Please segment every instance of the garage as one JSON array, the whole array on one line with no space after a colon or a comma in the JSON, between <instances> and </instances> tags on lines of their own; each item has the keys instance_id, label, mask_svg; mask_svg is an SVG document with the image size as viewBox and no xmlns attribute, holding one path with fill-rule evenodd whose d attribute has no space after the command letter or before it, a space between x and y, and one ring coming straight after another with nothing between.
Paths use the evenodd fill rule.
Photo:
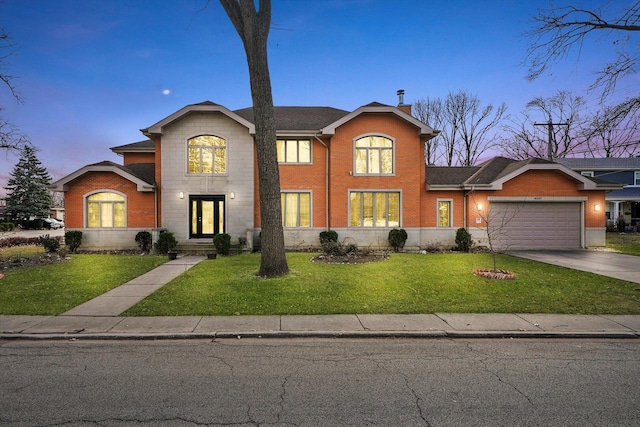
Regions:
<instances>
[{"instance_id":1,"label":"garage","mask_svg":"<svg viewBox=\"0 0 640 427\"><path fill-rule=\"evenodd\" d=\"M580 249L582 245L582 204L574 202L491 202L490 227L493 231L494 247L505 250L554 249Z\"/></svg>"}]
</instances>

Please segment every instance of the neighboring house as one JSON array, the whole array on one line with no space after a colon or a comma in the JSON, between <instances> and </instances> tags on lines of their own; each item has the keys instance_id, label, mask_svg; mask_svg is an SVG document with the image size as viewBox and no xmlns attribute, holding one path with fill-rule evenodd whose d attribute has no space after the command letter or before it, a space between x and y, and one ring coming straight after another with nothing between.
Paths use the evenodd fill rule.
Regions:
<instances>
[{"instance_id":1,"label":"neighboring house","mask_svg":"<svg viewBox=\"0 0 640 427\"><path fill-rule=\"evenodd\" d=\"M568 158L558 159L557 162L563 164L573 170L585 176L598 178L623 184L624 188L608 192L606 196L606 216L611 226L621 215L627 225L636 227L640 226L640 157L632 157L630 158Z\"/></svg>"},{"instance_id":2,"label":"neighboring house","mask_svg":"<svg viewBox=\"0 0 640 427\"><path fill-rule=\"evenodd\" d=\"M400 227L408 232L407 248L417 249L435 245L453 246L457 227L469 227L477 241L487 242L483 220L478 221L478 202L497 210L518 206L517 222L513 221L513 239L501 246L510 248L603 246L605 242L605 219L603 209L606 190L621 187L585 177L561 165L539 160L517 162L499 157L475 168L425 167L424 147L438 132L411 116L411 106L402 104L397 107L372 102L351 112L328 107L275 107L285 243L290 248L318 247L320 232L332 228L342 238L351 237L359 246L386 247L389 230ZM111 148L123 158L122 165L107 161L88 165L53 183L51 189L65 192L66 227L83 231L83 249L134 248L134 234L145 229L157 234L163 228L174 233L183 251L211 243L214 233L229 232L234 243L245 237L249 247L258 246L261 227L252 108L233 111L209 101L187 106L141 131L149 140ZM533 239L522 235L524 229L544 234L544 239ZM570 230L571 236L559 233L560 229Z\"/></svg>"}]
</instances>

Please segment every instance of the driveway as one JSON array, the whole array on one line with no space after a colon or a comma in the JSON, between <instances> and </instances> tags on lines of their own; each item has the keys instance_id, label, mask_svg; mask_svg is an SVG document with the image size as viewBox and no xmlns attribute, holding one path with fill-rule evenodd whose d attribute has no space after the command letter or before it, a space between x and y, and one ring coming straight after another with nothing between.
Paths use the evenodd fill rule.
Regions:
<instances>
[{"instance_id":1,"label":"driveway","mask_svg":"<svg viewBox=\"0 0 640 427\"><path fill-rule=\"evenodd\" d=\"M65 232L65 228L59 228L61 229L51 230L46 229L38 230L23 230L17 229L13 231L0 233L0 239L12 237L20 237L31 238L38 237L49 234L51 238L52 237L64 236Z\"/></svg>"},{"instance_id":2,"label":"driveway","mask_svg":"<svg viewBox=\"0 0 640 427\"><path fill-rule=\"evenodd\" d=\"M525 258L545 263L593 273L640 284L640 257L613 252L605 251L581 250L574 250L570 251L511 251L507 253L510 255Z\"/></svg>"}]
</instances>

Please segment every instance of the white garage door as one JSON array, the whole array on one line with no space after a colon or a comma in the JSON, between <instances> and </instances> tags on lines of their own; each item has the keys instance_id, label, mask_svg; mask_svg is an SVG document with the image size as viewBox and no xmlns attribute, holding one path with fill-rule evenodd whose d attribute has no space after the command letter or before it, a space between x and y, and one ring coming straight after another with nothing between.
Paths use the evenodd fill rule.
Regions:
<instances>
[{"instance_id":1,"label":"white garage door","mask_svg":"<svg viewBox=\"0 0 640 427\"><path fill-rule=\"evenodd\" d=\"M563 203L529 202L521 203L491 202L490 226L494 231L494 247L501 249L517 250L538 249L579 249L581 245L581 203Z\"/></svg>"}]
</instances>

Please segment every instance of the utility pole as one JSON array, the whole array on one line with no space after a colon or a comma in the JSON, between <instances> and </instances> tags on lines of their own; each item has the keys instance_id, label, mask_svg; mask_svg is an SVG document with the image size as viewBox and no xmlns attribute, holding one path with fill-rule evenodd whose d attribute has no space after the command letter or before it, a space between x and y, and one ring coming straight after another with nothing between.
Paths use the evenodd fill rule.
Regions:
<instances>
[{"instance_id":1,"label":"utility pole","mask_svg":"<svg viewBox=\"0 0 640 427\"><path fill-rule=\"evenodd\" d=\"M552 123L552 121L550 117L548 123L534 123L534 126L547 126L548 128L548 141L547 154L547 158L549 161L553 161L552 151L553 127L554 126L568 126L568 123Z\"/></svg>"}]
</instances>

